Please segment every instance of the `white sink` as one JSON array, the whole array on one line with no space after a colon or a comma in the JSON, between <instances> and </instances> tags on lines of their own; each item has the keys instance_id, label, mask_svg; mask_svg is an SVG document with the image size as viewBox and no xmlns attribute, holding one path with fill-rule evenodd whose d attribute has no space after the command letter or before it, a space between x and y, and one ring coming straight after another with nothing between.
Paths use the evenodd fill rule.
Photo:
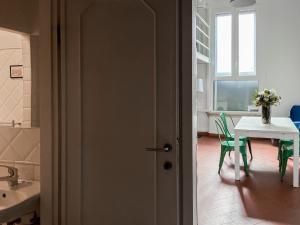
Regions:
<instances>
[{"instance_id":1,"label":"white sink","mask_svg":"<svg viewBox=\"0 0 300 225\"><path fill-rule=\"evenodd\" d=\"M35 182L24 182L12 188L8 186L7 182L1 180L0 185L0 224L5 222L14 220L28 213L35 211L39 207L40 191L40 186L39 182L33 181Z\"/></svg>"}]
</instances>

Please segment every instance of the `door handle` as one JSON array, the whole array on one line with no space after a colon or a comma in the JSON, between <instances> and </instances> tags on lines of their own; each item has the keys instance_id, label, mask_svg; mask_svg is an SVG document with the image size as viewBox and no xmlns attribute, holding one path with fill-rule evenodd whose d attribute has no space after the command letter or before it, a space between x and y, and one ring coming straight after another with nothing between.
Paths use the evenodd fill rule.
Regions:
<instances>
[{"instance_id":1,"label":"door handle","mask_svg":"<svg viewBox=\"0 0 300 225\"><path fill-rule=\"evenodd\" d=\"M159 152L170 152L172 149L172 145L167 143L167 144L164 145L163 148L145 148L146 151Z\"/></svg>"}]
</instances>

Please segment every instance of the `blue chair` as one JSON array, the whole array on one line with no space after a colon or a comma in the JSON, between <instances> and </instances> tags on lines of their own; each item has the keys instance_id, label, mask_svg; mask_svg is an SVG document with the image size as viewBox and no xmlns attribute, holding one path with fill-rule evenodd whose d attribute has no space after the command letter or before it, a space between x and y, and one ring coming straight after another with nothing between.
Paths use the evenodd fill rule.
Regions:
<instances>
[{"instance_id":1,"label":"blue chair","mask_svg":"<svg viewBox=\"0 0 300 225\"><path fill-rule=\"evenodd\" d=\"M294 123L296 127L300 130L300 105L295 105L291 108L290 113L290 117L291 119Z\"/></svg>"}]
</instances>

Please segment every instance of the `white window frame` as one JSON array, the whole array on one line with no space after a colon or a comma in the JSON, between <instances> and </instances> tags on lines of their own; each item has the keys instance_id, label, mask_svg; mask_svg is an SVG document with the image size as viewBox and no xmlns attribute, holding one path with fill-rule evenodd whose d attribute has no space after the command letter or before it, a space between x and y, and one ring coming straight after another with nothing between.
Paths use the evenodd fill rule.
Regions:
<instances>
[{"instance_id":1,"label":"white window frame","mask_svg":"<svg viewBox=\"0 0 300 225\"><path fill-rule=\"evenodd\" d=\"M213 41L211 41L211 53L210 74L210 78L208 81L208 96L207 96L209 104L209 112L215 112L214 107L214 80L222 80L227 81L225 80L238 81L258 81L258 87L259 89L260 81L257 75L257 44L256 46L257 32L256 34L257 28L256 20L257 14L257 10L254 8L249 7L249 8L238 9L230 8L225 8L215 9L211 11L211 22L212 20L211 26L210 35ZM255 73L239 73L239 34L238 30L239 26L239 14L248 12L255 12ZM216 75L216 42L215 38L216 26L216 16L222 14L232 14L232 61L231 59L232 65L232 70L230 75L226 75L218 74L219 76ZM245 111L240 111L241 114L246 113L252 113ZM239 113L236 110L235 113ZM257 114L255 111L253 114Z\"/></svg>"}]
</instances>

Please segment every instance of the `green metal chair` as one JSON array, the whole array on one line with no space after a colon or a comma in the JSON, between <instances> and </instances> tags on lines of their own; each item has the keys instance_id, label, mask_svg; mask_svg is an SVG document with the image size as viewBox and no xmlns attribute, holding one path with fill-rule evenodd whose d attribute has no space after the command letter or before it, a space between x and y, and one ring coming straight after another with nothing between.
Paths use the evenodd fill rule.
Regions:
<instances>
[{"instance_id":1,"label":"green metal chair","mask_svg":"<svg viewBox=\"0 0 300 225\"><path fill-rule=\"evenodd\" d=\"M288 158L293 156L293 149L289 149L287 146L283 145L283 149L281 154L280 165L280 171L281 181L282 181L284 176L286 172L286 170Z\"/></svg>"},{"instance_id":2,"label":"green metal chair","mask_svg":"<svg viewBox=\"0 0 300 225\"><path fill-rule=\"evenodd\" d=\"M279 141L279 150L278 154L279 160L279 170L281 178L282 181L286 172L287 162L289 157L293 157L293 140L285 139ZM300 153L300 148L299 151Z\"/></svg>"},{"instance_id":3,"label":"green metal chair","mask_svg":"<svg viewBox=\"0 0 300 225\"><path fill-rule=\"evenodd\" d=\"M221 134L225 135L224 126L223 128L222 122L218 119L215 120L215 121L218 134L221 146L221 152L220 156L218 173L219 175L223 164L226 153L229 152L229 153L235 149L235 145L234 141L232 141L225 139L225 141L222 141ZM249 175L249 172L247 160L246 146L245 142L240 140L239 142L239 146L240 152L241 153L244 164L244 169L247 176Z\"/></svg>"},{"instance_id":4,"label":"green metal chair","mask_svg":"<svg viewBox=\"0 0 300 225\"><path fill-rule=\"evenodd\" d=\"M234 134L229 131L227 123L227 117L226 113L222 112L221 111L220 116L224 129L226 140L233 141L235 137ZM242 136L239 138L241 142L242 141L249 143L248 144L249 150L251 157L251 161L253 158L251 143L250 139L251 138ZM233 121L232 117L228 116L230 118L233 125L234 127L235 125Z\"/></svg>"},{"instance_id":5,"label":"green metal chair","mask_svg":"<svg viewBox=\"0 0 300 225\"><path fill-rule=\"evenodd\" d=\"M293 146L293 140L287 139L281 139L280 141L279 139L278 148L278 153L279 167L279 171L281 174L282 156L283 152L282 151L283 146L285 146L285 148L287 148Z\"/></svg>"}]
</instances>

